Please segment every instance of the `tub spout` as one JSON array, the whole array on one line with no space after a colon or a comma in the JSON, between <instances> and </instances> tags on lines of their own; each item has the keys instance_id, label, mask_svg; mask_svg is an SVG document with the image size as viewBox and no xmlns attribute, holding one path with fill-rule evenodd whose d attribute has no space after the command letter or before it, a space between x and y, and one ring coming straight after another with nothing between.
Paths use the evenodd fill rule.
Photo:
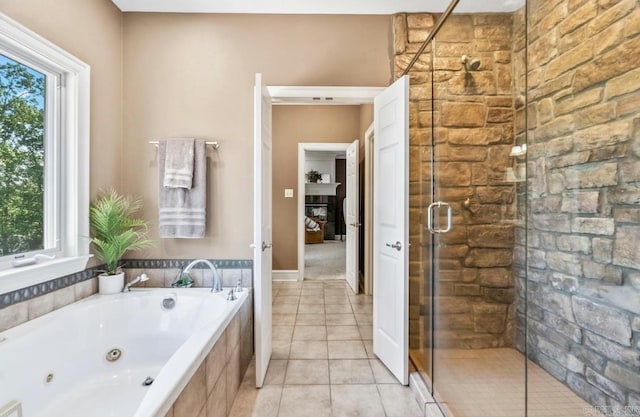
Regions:
<instances>
[{"instance_id":1,"label":"tub spout","mask_svg":"<svg viewBox=\"0 0 640 417\"><path fill-rule=\"evenodd\" d=\"M188 273L194 266L200 263L204 263L212 270L213 274L213 282L211 290L213 292L222 292L222 286L220 277L216 267L209 261L205 259L197 259L188 264L184 269L184 273Z\"/></svg>"},{"instance_id":2,"label":"tub spout","mask_svg":"<svg viewBox=\"0 0 640 417\"><path fill-rule=\"evenodd\" d=\"M135 278L129 282L123 287L122 292L130 292L130 287L137 284L138 283L143 282L148 280L150 278L144 273Z\"/></svg>"}]
</instances>

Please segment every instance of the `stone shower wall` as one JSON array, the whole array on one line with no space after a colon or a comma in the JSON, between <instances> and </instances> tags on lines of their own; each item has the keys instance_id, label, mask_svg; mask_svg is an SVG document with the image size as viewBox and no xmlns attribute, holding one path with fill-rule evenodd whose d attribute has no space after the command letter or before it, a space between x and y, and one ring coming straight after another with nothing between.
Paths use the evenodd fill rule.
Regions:
<instances>
[{"instance_id":1,"label":"stone shower wall","mask_svg":"<svg viewBox=\"0 0 640 417\"><path fill-rule=\"evenodd\" d=\"M638 0L528 0L528 133L529 219L527 264L528 348L530 357L592 404L609 408L627 405L626 415L640 415L640 54L640 6Z\"/></svg>"},{"instance_id":2,"label":"stone shower wall","mask_svg":"<svg viewBox=\"0 0 640 417\"><path fill-rule=\"evenodd\" d=\"M513 17L509 14L452 15L411 72L410 105L410 240L412 244L410 256L410 331L412 347L428 347L429 337L430 292L434 291L436 306L436 347L477 348L508 346L513 344L515 309L515 294L513 274L514 227L516 216L516 190L513 179L508 177L507 168L515 168L510 152L514 143L513 42ZM432 28L437 16L429 14L401 14L394 17L395 53L395 76L399 76ZM432 241L426 226L426 210L430 201L431 157L434 151L438 174L435 198L450 203L453 209L453 230L438 237L436 286L432 290L426 277L431 266L428 262ZM465 54L482 61L478 71L465 71L460 58ZM431 146L432 127L435 135L436 147Z\"/></svg>"}]
</instances>

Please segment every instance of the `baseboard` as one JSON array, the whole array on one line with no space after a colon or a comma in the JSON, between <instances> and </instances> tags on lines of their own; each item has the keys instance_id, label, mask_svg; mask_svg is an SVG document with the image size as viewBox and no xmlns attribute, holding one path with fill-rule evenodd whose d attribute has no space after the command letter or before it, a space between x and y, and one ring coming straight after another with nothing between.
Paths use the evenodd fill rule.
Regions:
<instances>
[{"instance_id":1,"label":"baseboard","mask_svg":"<svg viewBox=\"0 0 640 417\"><path fill-rule=\"evenodd\" d=\"M272 280L275 281L297 281L299 276L299 271L297 270L273 270L272 273Z\"/></svg>"}]
</instances>

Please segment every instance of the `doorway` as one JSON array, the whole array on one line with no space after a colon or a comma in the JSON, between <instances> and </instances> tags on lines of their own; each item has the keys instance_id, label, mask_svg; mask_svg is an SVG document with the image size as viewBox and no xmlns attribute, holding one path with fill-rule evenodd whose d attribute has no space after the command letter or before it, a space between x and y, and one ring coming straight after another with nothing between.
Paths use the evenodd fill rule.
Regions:
<instances>
[{"instance_id":1,"label":"doorway","mask_svg":"<svg viewBox=\"0 0 640 417\"><path fill-rule=\"evenodd\" d=\"M371 93L366 103L371 103L375 96L374 117L375 136L379 139L374 144L374 175L374 219L378 219L373 226L376 231L372 251L377 254L374 258L374 285L378 283L379 291L373 290L374 297L348 294L347 288L317 288L305 288L303 264L296 282L273 283L274 293L278 293L273 305L273 329L271 325L271 308L264 308L268 320L260 320L262 316L261 306L256 301L256 334L274 336L272 340L287 339L292 350L292 339L311 337L329 341L328 325L345 326L361 325L373 333L373 352L401 383L406 385L408 376L406 344L407 330L406 300L407 296L406 253L408 248L405 221L408 204L405 189L408 154L408 78L404 77L391 87L379 89L339 88L334 90L367 90ZM270 106L279 102L272 91L261 83L261 76L257 73L255 95L255 161L266 156L261 152L263 139L271 136L272 115ZM254 267L254 281L269 282L265 285L255 285L257 298L272 301L271 280L273 270L264 271L265 261L257 255L272 248L272 244L261 239L263 235L254 236L254 262L258 262L260 267ZM256 383L259 388L263 384L270 355L278 350L274 343L273 352L269 343L256 343ZM266 212L258 206L272 201L260 197L260 179L256 177L255 194L256 231L262 230L264 223L257 214ZM326 305L339 305L338 309L348 307L352 313L327 312ZM321 308L301 306L322 305L324 318L307 309ZM303 242L302 222L298 221L297 241ZM278 327L279 318L290 322L294 312L293 323ZM384 284L379 278L380 274L393 278ZM385 295L385 301L374 299L376 294ZM354 304L369 304L358 308L365 312L357 312ZM341 298L349 303L331 304ZM309 88L303 88L302 97L307 96ZM324 336L321 328L310 330L309 326L324 327ZM269 100L269 109L260 105ZM290 195L292 191L285 188L284 196ZM362 333L358 342L362 343L365 337ZM387 199L377 203L375 197ZM350 317L328 317L345 314ZM356 314L362 314L362 320L357 320ZM283 216L279 211L273 211L276 216ZM313 101L322 92L311 96ZM298 206L305 201L299 197ZM359 149L357 140L352 146ZM317 330L314 336L306 334ZM284 166L275 162L274 167ZM299 191L305 186L298 184ZM335 97L331 97L331 102L335 103ZM277 317L281 312L287 315Z\"/></svg>"},{"instance_id":2,"label":"doorway","mask_svg":"<svg viewBox=\"0 0 640 417\"><path fill-rule=\"evenodd\" d=\"M357 150L360 141L356 140L352 143L298 143L298 187L300 194L298 201L298 260L299 280L344 280L349 277L348 282L354 294L358 294L358 235L359 231L358 216L360 210L359 187L356 178L347 179L347 171L353 176L354 167L358 167ZM322 179L317 183L313 177L316 173ZM345 221L345 215L351 213L349 222ZM302 195L304 189L304 199Z\"/></svg>"}]
</instances>

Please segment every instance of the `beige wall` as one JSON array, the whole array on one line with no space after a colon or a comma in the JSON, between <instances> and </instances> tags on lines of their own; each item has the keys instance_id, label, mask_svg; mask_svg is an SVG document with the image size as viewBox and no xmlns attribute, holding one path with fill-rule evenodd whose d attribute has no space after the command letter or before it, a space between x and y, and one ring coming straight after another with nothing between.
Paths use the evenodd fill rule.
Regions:
<instances>
[{"instance_id":1,"label":"beige wall","mask_svg":"<svg viewBox=\"0 0 640 417\"><path fill-rule=\"evenodd\" d=\"M273 263L273 270L297 270L297 207L299 194L297 173L298 143L309 142L349 143L358 138L360 123L360 106L275 106L273 110ZM284 198L284 188L294 188L294 198Z\"/></svg>"},{"instance_id":2,"label":"beige wall","mask_svg":"<svg viewBox=\"0 0 640 417\"><path fill-rule=\"evenodd\" d=\"M109 0L0 0L0 11L67 51L91 66L91 114L90 118L91 174L90 180L91 194L95 195L100 188L111 186L120 188L122 121L122 15L118 8Z\"/></svg>"},{"instance_id":3,"label":"beige wall","mask_svg":"<svg viewBox=\"0 0 640 417\"><path fill-rule=\"evenodd\" d=\"M146 14L129 13L124 15L124 126L123 187L126 192L142 195L145 202L145 217L153 223L152 237L157 239L157 177L156 150L147 142L157 138L188 135L219 140L222 148L209 159L208 228L206 238L199 240L161 240L156 247L139 256L178 258L182 257L249 258L253 255L248 245L252 242L253 132L253 86L255 72L261 72L267 85L322 85L387 86L390 79L389 37L391 18L387 16L342 16ZM354 129L348 140L358 136L358 108L354 112ZM274 220L276 224L283 215L278 208L279 202L274 198ZM274 258L274 269L291 265ZM278 188L273 197L280 197L282 190ZM276 176L280 166L275 162ZM276 118L281 110L275 109Z\"/></svg>"}]
</instances>

